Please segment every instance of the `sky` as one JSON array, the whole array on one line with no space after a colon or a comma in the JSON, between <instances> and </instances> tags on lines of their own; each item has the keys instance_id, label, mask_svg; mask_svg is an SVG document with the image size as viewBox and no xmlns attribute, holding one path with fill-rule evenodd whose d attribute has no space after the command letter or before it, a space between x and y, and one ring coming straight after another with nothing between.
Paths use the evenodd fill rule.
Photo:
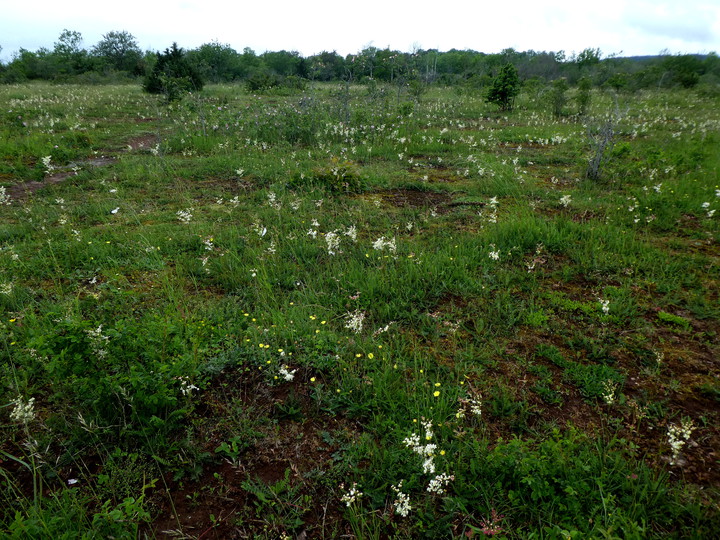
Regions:
<instances>
[{"instance_id":1,"label":"sky","mask_svg":"<svg viewBox=\"0 0 720 540\"><path fill-rule=\"evenodd\" d=\"M466 48L491 54L506 49L564 52L570 54L588 48L600 48L604 55L652 55L665 51L673 54L720 52L720 0L608 0L584 2L580 0L515 0L511 2L480 0L364 0L360 2L343 2L339 0L127 0L107 3L94 0L1 0L4 6L0 7L0 57L5 63L21 48L36 52L41 46L51 49L64 29L81 32L84 48L90 50L109 31L127 31L133 35L142 50L163 50L176 41L180 47L191 49L213 41L229 45L240 53L246 46L257 52L286 50L299 52L304 56L333 50L342 55L358 52L368 46L408 51L414 48L446 50Z\"/></svg>"}]
</instances>

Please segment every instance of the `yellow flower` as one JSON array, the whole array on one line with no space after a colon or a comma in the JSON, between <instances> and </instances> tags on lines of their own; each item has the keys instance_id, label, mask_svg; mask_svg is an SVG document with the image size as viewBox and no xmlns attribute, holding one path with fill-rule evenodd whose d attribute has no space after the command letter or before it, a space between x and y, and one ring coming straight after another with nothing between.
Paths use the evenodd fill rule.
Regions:
<instances>
[{"instance_id":1,"label":"yellow flower","mask_svg":"<svg viewBox=\"0 0 720 540\"><path fill-rule=\"evenodd\" d=\"M310 382L315 382L316 380L316 378L315 377L311 377Z\"/></svg>"},{"instance_id":2,"label":"yellow flower","mask_svg":"<svg viewBox=\"0 0 720 540\"><path fill-rule=\"evenodd\" d=\"M441 383L440 382L436 382L435 385L435 387L437 387L441 386Z\"/></svg>"},{"instance_id":3,"label":"yellow flower","mask_svg":"<svg viewBox=\"0 0 720 540\"><path fill-rule=\"evenodd\" d=\"M373 353L369 353L368 356L369 359L373 359L374 358L374 354Z\"/></svg>"},{"instance_id":4,"label":"yellow flower","mask_svg":"<svg viewBox=\"0 0 720 540\"><path fill-rule=\"evenodd\" d=\"M434 397L438 397L440 395L440 391L436 391L433 393Z\"/></svg>"},{"instance_id":5,"label":"yellow flower","mask_svg":"<svg viewBox=\"0 0 720 540\"><path fill-rule=\"evenodd\" d=\"M440 453L441 456L444 456L446 452L444 451L446 450L441 450Z\"/></svg>"}]
</instances>

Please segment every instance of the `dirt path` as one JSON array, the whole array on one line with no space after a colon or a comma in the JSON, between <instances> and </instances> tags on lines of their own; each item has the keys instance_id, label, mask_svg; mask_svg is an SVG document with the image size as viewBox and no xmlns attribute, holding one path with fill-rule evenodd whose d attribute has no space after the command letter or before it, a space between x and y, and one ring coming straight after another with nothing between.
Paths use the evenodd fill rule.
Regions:
<instances>
[{"instance_id":1,"label":"dirt path","mask_svg":"<svg viewBox=\"0 0 720 540\"><path fill-rule=\"evenodd\" d=\"M77 175L79 170L91 167L104 167L117 163L118 157L108 152L108 155L103 155L85 160L70 163L68 166L57 167L54 173L45 177L42 181L34 181L22 182L6 188L6 193L11 199L11 201L24 201L41 189L53 185L60 183L73 176ZM159 143L159 137L154 134L148 134L131 138L127 142L123 152L129 152L152 148Z\"/></svg>"}]
</instances>

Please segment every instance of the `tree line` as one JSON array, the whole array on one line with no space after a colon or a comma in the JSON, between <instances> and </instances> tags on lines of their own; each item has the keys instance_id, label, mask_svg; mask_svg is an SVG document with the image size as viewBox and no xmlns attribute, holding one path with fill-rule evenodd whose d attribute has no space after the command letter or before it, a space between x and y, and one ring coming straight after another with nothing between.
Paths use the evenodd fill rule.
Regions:
<instances>
[{"instance_id":1,"label":"tree line","mask_svg":"<svg viewBox=\"0 0 720 540\"><path fill-rule=\"evenodd\" d=\"M604 56L599 49L590 48L569 56L565 52L517 51L511 48L491 54L470 50L451 50L443 52L433 49L418 49L407 52L369 46L357 53L344 56L328 51L305 57L296 51L270 51L259 54L247 47L238 52L229 45L214 41L185 51L174 44L164 52L142 51L133 35L126 31L110 31L91 49L83 48L83 37L78 31L63 30L52 49L40 48L36 52L20 48L6 64L0 63L0 82L15 83L31 80L48 80L62 82L114 82L144 78L146 82L158 65L170 57L182 63L186 76L197 83L245 82L252 89L283 85L301 85L303 81L395 82L419 85L434 83L482 88L488 87L507 65L513 65L521 82L548 82L563 78L572 86L582 79L591 81L594 86L606 86L629 91L645 88L693 87L702 84L716 89L720 83L720 58L714 53L703 55L674 55L666 53L655 56L637 57Z\"/></svg>"}]
</instances>

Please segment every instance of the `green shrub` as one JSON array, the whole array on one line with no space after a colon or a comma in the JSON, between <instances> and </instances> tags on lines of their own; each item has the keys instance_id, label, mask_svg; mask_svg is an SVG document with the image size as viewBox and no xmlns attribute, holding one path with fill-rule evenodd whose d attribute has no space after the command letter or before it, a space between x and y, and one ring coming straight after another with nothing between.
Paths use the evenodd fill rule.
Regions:
<instances>
[{"instance_id":1,"label":"green shrub","mask_svg":"<svg viewBox=\"0 0 720 540\"><path fill-rule=\"evenodd\" d=\"M157 60L151 72L144 80L143 88L147 93L164 95L168 101L175 101L181 98L184 93L202 90L204 84L197 70L189 63L183 50L173 43L172 47L161 53L157 53Z\"/></svg>"},{"instance_id":2,"label":"green shrub","mask_svg":"<svg viewBox=\"0 0 720 540\"><path fill-rule=\"evenodd\" d=\"M486 96L486 101L500 106L501 110L512 110L515 98L518 94L520 90L520 83L517 69L511 64L506 64L500 71L498 75L494 78Z\"/></svg>"}]
</instances>

